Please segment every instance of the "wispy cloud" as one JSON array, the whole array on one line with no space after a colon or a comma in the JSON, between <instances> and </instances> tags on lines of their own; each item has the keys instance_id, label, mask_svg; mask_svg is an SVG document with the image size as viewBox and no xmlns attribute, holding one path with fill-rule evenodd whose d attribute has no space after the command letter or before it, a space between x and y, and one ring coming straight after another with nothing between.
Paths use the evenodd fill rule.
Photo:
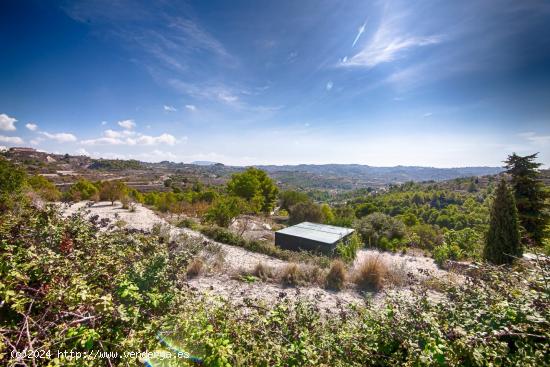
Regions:
<instances>
[{"instance_id":1,"label":"wispy cloud","mask_svg":"<svg viewBox=\"0 0 550 367\"><path fill-rule=\"evenodd\" d=\"M0 113L0 130L7 131L16 131L15 122L18 120L12 117L11 117L6 114L2 113L1 115Z\"/></svg>"},{"instance_id":2,"label":"wispy cloud","mask_svg":"<svg viewBox=\"0 0 550 367\"><path fill-rule=\"evenodd\" d=\"M60 133L55 133L41 132L42 135L49 139L56 141L60 143L64 143L77 141L77 137L73 134L64 132Z\"/></svg>"},{"instance_id":3,"label":"wispy cloud","mask_svg":"<svg viewBox=\"0 0 550 367\"><path fill-rule=\"evenodd\" d=\"M36 131L38 129L38 125L33 123L28 123L24 126L29 130L32 131Z\"/></svg>"},{"instance_id":4,"label":"wispy cloud","mask_svg":"<svg viewBox=\"0 0 550 367\"><path fill-rule=\"evenodd\" d=\"M332 81L329 81L327 82L325 87L327 91L329 91L333 88L333 84L334 85Z\"/></svg>"},{"instance_id":5,"label":"wispy cloud","mask_svg":"<svg viewBox=\"0 0 550 367\"><path fill-rule=\"evenodd\" d=\"M364 33L366 26L367 22L365 22L359 29L357 34L353 42L352 47L354 47L363 33Z\"/></svg>"},{"instance_id":6,"label":"wispy cloud","mask_svg":"<svg viewBox=\"0 0 550 367\"><path fill-rule=\"evenodd\" d=\"M433 34L423 34L425 35L411 33L404 24L407 17L411 17L410 12L402 10L397 10L386 4L383 11L379 24L371 38L361 50L350 58L345 57L338 65L348 67L361 67L372 68L380 64L391 62L406 56L407 52L416 48L436 44L442 42L443 38L441 35ZM352 45L353 48L361 36L365 31L366 23L360 27Z\"/></svg>"},{"instance_id":7,"label":"wispy cloud","mask_svg":"<svg viewBox=\"0 0 550 367\"><path fill-rule=\"evenodd\" d=\"M0 135L0 142L12 144L22 144L24 143L23 139L19 137L15 137L7 136Z\"/></svg>"},{"instance_id":8,"label":"wispy cloud","mask_svg":"<svg viewBox=\"0 0 550 367\"><path fill-rule=\"evenodd\" d=\"M179 141L172 135L167 133L163 133L157 136L153 136L144 134L129 130L116 131L109 129L103 132L103 136L98 138L82 140L81 143L85 145L127 145L131 146L138 145L155 145L159 144L174 145L180 141L184 141L188 138L183 136Z\"/></svg>"},{"instance_id":9,"label":"wispy cloud","mask_svg":"<svg viewBox=\"0 0 550 367\"><path fill-rule=\"evenodd\" d=\"M426 112L428 113L424 113L423 116L425 118L432 116L434 114L431 112Z\"/></svg>"},{"instance_id":10,"label":"wispy cloud","mask_svg":"<svg viewBox=\"0 0 550 367\"><path fill-rule=\"evenodd\" d=\"M118 125L125 129L129 130L133 129L136 125L134 121L135 120L129 119L126 120L118 121Z\"/></svg>"},{"instance_id":11,"label":"wispy cloud","mask_svg":"<svg viewBox=\"0 0 550 367\"><path fill-rule=\"evenodd\" d=\"M525 139L534 144L539 145L547 146L550 142L550 135L544 135L538 134L534 132L523 132L525 133L520 133L519 136Z\"/></svg>"},{"instance_id":12,"label":"wispy cloud","mask_svg":"<svg viewBox=\"0 0 550 367\"><path fill-rule=\"evenodd\" d=\"M175 112L178 110L174 107L169 105L164 105L163 108L165 112Z\"/></svg>"},{"instance_id":13,"label":"wispy cloud","mask_svg":"<svg viewBox=\"0 0 550 367\"><path fill-rule=\"evenodd\" d=\"M187 104L186 106L185 104L185 108L191 111L195 111L197 110L196 106L191 104Z\"/></svg>"}]
</instances>

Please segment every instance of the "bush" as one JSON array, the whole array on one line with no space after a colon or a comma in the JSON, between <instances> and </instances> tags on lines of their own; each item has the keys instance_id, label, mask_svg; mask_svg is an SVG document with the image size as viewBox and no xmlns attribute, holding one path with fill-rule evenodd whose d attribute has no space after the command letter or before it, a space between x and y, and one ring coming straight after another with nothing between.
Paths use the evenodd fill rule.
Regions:
<instances>
[{"instance_id":1,"label":"bush","mask_svg":"<svg viewBox=\"0 0 550 367\"><path fill-rule=\"evenodd\" d=\"M187 267L186 272L186 274L188 278L192 278L197 276L201 274L203 267L204 264L201 258L194 258Z\"/></svg>"},{"instance_id":2,"label":"bush","mask_svg":"<svg viewBox=\"0 0 550 367\"><path fill-rule=\"evenodd\" d=\"M227 197L222 197L216 200L208 210L204 216L204 219L206 222L215 224L221 227L228 227L233 221L236 217L245 211L247 205L242 199L234 196Z\"/></svg>"},{"instance_id":3,"label":"bush","mask_svg":"<svg viewBox=\"0 0 550 367\"><path fill-rule=\"evenodd\" d=\"M347 241L348 242L344 242L340 241L336 246L336 254L344 261L349 263L356 259L357 252L362 246L359 236L355 233L353 233Z\"/></svg>"},{"instance_id":4,"label":"bush","mask_svg":"<svg viewBox=\"0 0 550 367\"><path fill-rule=\"evenodd\" d=\"M402 222L383 213L373 213L356 221L354 226L365 244L371 247L379 247L383 245L388 248L387 243L381 243L384 239L388 241L404 238L405 232L405 226Z\"/></svg>"},{"instance_id":5,"label":"bush","mask_svg":"<svg viewBox=\"0 0 550 367\"><path fill-rule=\"evenodd\" d=\"M324 216L320 206L314 203L307 201L309 202L301 202L295 205L290 208L289 223L292 224L297 224L306 221L316 223L323 223Z\"/></svg>"},{"instance_id":6,"label":"bush","mask_svg":"<svg viewBox=\"0 0 550 367\"><path fill-rule=\"evenodd\" d=\"M97 188L94 184L87 180L80 178L77 182L70 186L69 190L65 194L66 199L74 202L84 200L92 200L97 201L99 198L99 192Z\"/></svg>"},{"instance_id":7,"label":"bush","mask_svg":"<svg viewBox=\"0 0 550 367\"><path fill-rule=\"evenodd\" d=\"M369 256L360 263L356 269L353 278L353 282L357 285L360 290L367 291L378 291L382 289L384 284L384 278L388 270L386 264L377 256Z\"/></svg>"},{"instance_id":8,"label":"bush","mask_svg":"<svg viewBox=\"0 0 550 367\"><path fill-rule=\"evenodd\" d=\"M346 269L345 265L342 261L336 260L332 262L329 272L326 277L326 287L330 289L337 290L341 290L344 286L346 279Z\"/></svg>"},{"instance_id":9,"label":"bush","mask_svg":"<svg viewBox=\"0 0 550 367\"><path fill-rule=\"evenodd\" d=\"M61 197L61 193L53 183L48 180L45 177L39 175L28 177L28 182L32 189L42 198L47 201L58 201Z\"/></svg>"}]
</instances>

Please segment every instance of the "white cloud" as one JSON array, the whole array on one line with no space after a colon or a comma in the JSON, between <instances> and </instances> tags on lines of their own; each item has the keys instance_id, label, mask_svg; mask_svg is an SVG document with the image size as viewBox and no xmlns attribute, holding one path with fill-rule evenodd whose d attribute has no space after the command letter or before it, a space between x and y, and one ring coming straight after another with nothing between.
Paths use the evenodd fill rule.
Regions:
<instances>
[{"instance_id":1,"label":"white cloud","mask_svg":"<svg viewBox=\"0 0 550 367\"><path fill-rule=\"evenodd\" d=\"M136 125L134 121L135 120L129 119L126 120L118 121L118 125L125 129L129 130L133 129Z\"/></svg>"},{"instance_id":2,"label":"white cloud","mask_svg":"<svg viewBox=\"0 0 550 367\"><path fill-rule=\"evenodd\" d=\"M359 29L357 34L353 42L352 47L354 47L361 36L364 33L367 22L365 22Z\"/></svg>"},{"instance_id":3,"label":"white cloud","mask_svg":"<svg viewBox=\"0 0 550 367\"><path fill-rule=\"evenodd\" d=\"M177 143L178 141L173 135L165 133L158 136L147 135L130 131L115 131L111 129L104 131L104 136L99 138L83 140L80 142L85 145L127 145L131 146L136 145L156 145L160 144L173 145ZM181 140L187 140L186 136Z\"/></svg>"},{"instance_id":4,"label":"white cloud","mask_svg":"<svg viewBox=\"0 0 550 367\"><path fill-rule=\"evenodd\" d=\"M42 132L40 133L49 139L54 140L61 143L72 142L76 141L77 140L76 136L70 133L64 133L66 132L58 133L54 133Z\"/></svg>"},{"instance_id":5,"label":"white cloud","mask_svg":"<svg viewBox=\"0 0 550 367\"><path fill-rule=\"evenodd\" d=\"M423 116L424 117L426 118L431 116L434 114L431 112L426 112L428 113L424 113Z\"/></svg>"},{"instance_id":6,"label":"white cloud","mask_svg":"<svg viewBox=\"0 0 550 367\"><path fill-rule=\"evenodd\" d=\"M0 135L0 142L14 144L22 144L25 142L19 137L12 137Z\"/></svg>"},{"instance_id":7,"label":"white cloud","mask_svg":"<svg viewBox=\"0 0 550 367\"><path fill-rule=\"evenodd\" d=\"M333 88L333 83L332 81L328 81L326 85L326 90L329 91Z\"/></svg>"},{"instance_id":8,"label":"white cloud","mask_svg":"<svg viewBox=\"0 0 550 367\"><path fill-rule=\"evenodd\" d=\"M32 131L36 131L38 127L38 125L33 123L28 123L24 126L29 130Z\"/></svg>"},{"instance_id":9,"label":"white cloud","mask_svg":"<svg viewBox=\"0 0 550 367\"><path fill-rule=\"evenodd\" d=\"M2 113L1 115L0 113L0 130L7 131L16 131L15 122L18 120L14 118Z\"/></svg>"},{"instance_id":10,"label":"white cloud","mask_svg":"<svg viewBox=\"0 0 550 367\"><path fill-rule=\"evenodd\" d=\"M403 21L409 14L395 11L391 11L386 7L380 23L374 34L364 48L350 58L342 60L338 66L361 67L371 68L383 63L391 62L403 57L408 50L424 46L436 44L442 42L442 37L438 35L413 35L402 25ZM354 45L364 31L364 24L359 30L353 44Z\"/></svg>"},{"instance_id":11,"label":"white cloud","mask_svg":"<svg viewBox=\"0 0 550 367\"><path fill-rule=\"evenodd\" d=\"M175 112L178 110L175 107L167 105L164 105L163 107L164 111L169 112Z\"/></svg>"},{"instance_id":12,"label":"white cloud","mask_svg":"<svg viewBox=\"0 0 550 367\"><path fill-rule=\"evenodd\" d=\"M541 145L545 145L550 144L550 135L541 135L534 132L523 132L525 133L520 133L519 136L525 139L534 144Z\"/></svg>"},{"instance_id":13,"label":"white cloud","mask_svg":"<svg viewBox=\"0 0 550 367\"><path fill-rule=\"evenodd\" d=\"M185 105L185 108L191 111L196 111L196 109L197 109L195 105L187 104L189 105Z\"/></svg>"},{"instance_id":14,"label":"white cloud","mask_svg":"<svg viewBox=\"0 0 550 367\"><path fill-rule=\"evenodd\" d=\"M101 121L101 125L104 126L109 122L106 121Z\"/></svg>"}]
</instances>

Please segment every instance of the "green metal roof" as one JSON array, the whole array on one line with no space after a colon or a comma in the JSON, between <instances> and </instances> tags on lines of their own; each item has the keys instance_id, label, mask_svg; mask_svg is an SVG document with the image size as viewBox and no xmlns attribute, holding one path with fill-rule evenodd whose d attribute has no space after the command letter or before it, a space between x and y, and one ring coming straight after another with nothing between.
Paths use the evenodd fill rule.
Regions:
<instances>
[{"instance_id":1,"label":"green metal roof","mask_svg":"<svg viewBox=\"0 0 550 367\"><path fill-rule=\"evenodd\" d=\"M285 228L276 232L279 233L325 243L332 244L340 240L353 232L353 229L328 225L326 225L308 222L304 222L293 226Z\"/></svg>"}]
</instances>

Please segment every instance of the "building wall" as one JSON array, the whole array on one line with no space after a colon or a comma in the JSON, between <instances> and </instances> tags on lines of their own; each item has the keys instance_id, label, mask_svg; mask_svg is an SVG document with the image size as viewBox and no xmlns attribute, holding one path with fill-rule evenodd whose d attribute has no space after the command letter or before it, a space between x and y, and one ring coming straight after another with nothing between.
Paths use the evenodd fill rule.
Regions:
<instances>
[{"instance_id":1,"label":"building wall","mask_svg":"<svg viewBox=\"0 0 550 367\"><path fill-rule=\"evenodd\" d=\"M275 232L275 244L281 248L295 251L304 250L316 252L320 252L327 255L331 255L334 253L337 243L329 244L308 239L300 237L293 236L283 233Z\"/></svg>"}]
</instances>

